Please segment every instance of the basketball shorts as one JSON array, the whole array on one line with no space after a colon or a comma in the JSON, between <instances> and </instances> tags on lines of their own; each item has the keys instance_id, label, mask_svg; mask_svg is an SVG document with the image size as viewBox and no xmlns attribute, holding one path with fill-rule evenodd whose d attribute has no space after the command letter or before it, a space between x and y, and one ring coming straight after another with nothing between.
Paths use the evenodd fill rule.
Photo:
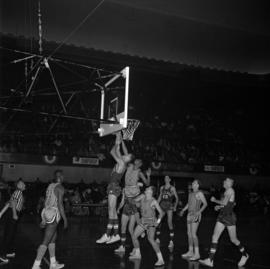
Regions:
<instances>
[{"instance_id":1,"label":"basketball shorts","mask_svg":"<svg viewBox=\"0 0 270 269\"><path fill-rule=\"evenodd\" d=\"M187 215L187 222L188 224L195 223L199 222L200 220L199 221L199 216L196 215L195 212L189 212Z\"/></svg>"},{"instance_id":2,"label":"basketball shorts","mask_svg":"<svg viewBox=\"0 0 270 269\"><path fill-rule=\"evenodd\" d=\"M56 207L47 207L43 209L41 213L42 221L47 224L50 224L54 222L55 220L58 224L60 220L61 219L59 209Z\"/></svg>"},{"instance_id":3,"label":"basketball shorts","mask_svg":"<svg viewBox=\"0 0 270 269\"><path fill-rule=\"evenodd\" d=\"M127 199L126 199L123 209L123 214L127 216L135 215L138 212L137 207L133 198L129 198Z\"/></svg>"},{"instance_id":4,"label":"basketball shorts","mask_svg":"<svg viewBox=\"0 0 270 269\"><path fill-rule=\"evenodd\" d=\"M173 205L171 201L161 201L160 204L161 209L165 212L170 211L168 210L173 210Z\"/></svg>"},{"instance_id":5,"label":"basketball shorts","mask_svg":"<svg viewBox=\"0 0 270 269\"><path fill-rule=\"evenodd\" d=\"M226 226L234 226L236 225L236 221L237 219L235 214L233 213L231 214L225 214L227 215L223 214L219 214L217 220L217 222L219 222Z\"/></svg>"},{"instance_id":6,"label":"basketball shorts","mask_svg":"<svg viewBox=\"0 0 270 269\"><path fill-rule=\"evenodd\" d=\"M109 185L107 187L107 194L110 195L116 195L114 196L119 197L121 193L121 188L119 184L114 182L113 183L109 183Z\"/></svg>"},{"instance_id":7,"label":"basketball shorts","mask_svg":"<svg viewBox=\"0 0 270 269\"><path fill-rule=\"evenodd\" d=\"M142 216L141 223L139 225L145 230L147 230L151 227L156 227L156 220L157 222L156 218L143 218Z\"/></svg>"},{"instance_id":8,"label":"basketball shorts","mask_svg":"<svg viewBox=\"0 0 270 269\"><path fill-rule=\"evenodd\" d=\"M125 186L124 191L125 189L125 196L128 197L135 197L139 195L140 193L140 189L138 185L134 185L136 186Z\"/></svg>"}]
</instances>

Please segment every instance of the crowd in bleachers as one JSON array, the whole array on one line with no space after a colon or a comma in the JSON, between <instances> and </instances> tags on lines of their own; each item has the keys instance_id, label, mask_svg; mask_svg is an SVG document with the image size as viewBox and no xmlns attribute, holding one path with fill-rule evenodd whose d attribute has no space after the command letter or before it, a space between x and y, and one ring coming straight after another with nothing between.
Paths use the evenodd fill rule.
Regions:
<instances>
[{"instance_id":1,"label":"crowd in bleachers","mask_svg":"<svg viewBox=\"0 0 270 269\"><path fill-rule=\"evenodd\" d=\"M260 146L260 141L256 141L256 147L249 141L245 140L244 135L236 130L245 128L240 128L241 122L241 118L233 117L233 120L215 118L206 113L200 111L200 113L188 114L181 119L168 121L156 117L151 121L142 121L138 129L135 134L134 142L129 145L132 149L135 155L147 160L196 164L212 163L215 164L235 164L239 165L265 162L268 155L263 153L263 147ZM0 152L17 152L47 154L51 155L90 156L98 155L102 159L109 159L109 154L113 139L111 136L103 138L99 138L98 134L79 135L75 135L59 132L61 133L50 135L37 135L33 136L23 135L3 135L0 140Z\"/></svg>"}]
</instances>

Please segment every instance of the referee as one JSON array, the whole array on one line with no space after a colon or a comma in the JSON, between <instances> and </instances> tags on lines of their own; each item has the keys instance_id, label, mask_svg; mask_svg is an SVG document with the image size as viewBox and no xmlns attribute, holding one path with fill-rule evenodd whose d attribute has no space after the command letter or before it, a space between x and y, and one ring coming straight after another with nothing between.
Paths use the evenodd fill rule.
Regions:
<instances>
[{"instance_id":1,"label":"referee","mask_svg":"<svg viewBox=\"0 0 270 269\"><path fill-rule=\"evenodd\" d=\"M0 258L0 262L8 262L8 258L14 258L15 256L14 242L17 229L18 222L20 218L21 212L23 208L24 201L23 192L26 188L25 184L23 180L19 179L16 184L16 189L13 193L10 200L9 201L1 211L0 214L0 219L6 212L5 218L4 231L3 248L1 249Z\"/></svg>"}]
</instances>

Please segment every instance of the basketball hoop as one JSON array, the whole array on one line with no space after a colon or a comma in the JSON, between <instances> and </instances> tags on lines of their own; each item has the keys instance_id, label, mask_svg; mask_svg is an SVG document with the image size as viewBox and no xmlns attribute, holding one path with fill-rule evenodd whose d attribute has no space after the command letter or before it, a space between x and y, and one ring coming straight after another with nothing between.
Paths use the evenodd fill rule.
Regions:
<instances>
[{"instance_id":1,"label":"basketball hoop","mask_svg":"<svg viewBox=\"0 0 270 269\"><path fill-rule=\"evenodd\" d=\"M135 119L128 119L127 124L127 128L126 128L122 130L123 139L126 140L131 140L129 141L133 140L133 138L134 134L140 123L140 121Z\"/></svg>"}]
</instances>

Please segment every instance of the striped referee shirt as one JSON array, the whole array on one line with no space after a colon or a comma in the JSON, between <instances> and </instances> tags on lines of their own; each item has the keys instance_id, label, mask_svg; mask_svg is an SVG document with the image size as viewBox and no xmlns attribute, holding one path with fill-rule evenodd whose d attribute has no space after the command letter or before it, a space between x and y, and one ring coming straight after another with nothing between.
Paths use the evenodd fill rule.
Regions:
<instances>
[{"instance_id":1,"label":"striped referee shirt","mask_svg":"<svg viewBox=\"0 0 270 269\"><path fill-rule=\"evenodd\" d=\"M15 190L12 195L11 197L11 201L15 202L15 207L16 211L20 212L22 210L24 201L23 195L21 190Z\"/></svg>"}]
</instances>

